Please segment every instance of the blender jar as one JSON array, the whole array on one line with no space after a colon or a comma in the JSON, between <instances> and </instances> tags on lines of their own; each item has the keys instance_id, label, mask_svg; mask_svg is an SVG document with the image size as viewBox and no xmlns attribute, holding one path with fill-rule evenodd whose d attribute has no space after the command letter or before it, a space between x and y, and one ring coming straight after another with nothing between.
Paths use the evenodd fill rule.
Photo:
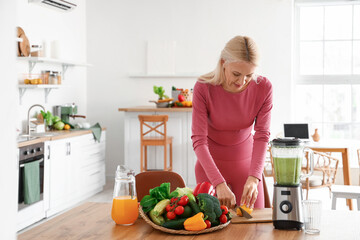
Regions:
<instances>
[{"instance_id":1,"label":"blender jar","mask_svg":"<svg viewBox=\"0 0 360 240\"><path fill-rule=\"evenodd\" d=\"M274 139L271 143L271 152L273 160L273 164L275 173L275 182L277 185L290 186L296 186L300 184L300 178L304 178L312 176L313 171L313 154L312 150L308 148L304 148L304 144L301 140L294 138L280 138ZM308 153L310 161L310 173L306 175L301 175L302 162L303 158L304 152Z\"/></svg>"},{"instance_id":2,"label":"blender jar","mask_svg":"<svg viewBox=\"0 0 360 240\"><path fill-rule=\"evenodd\" d=\"M117 166L114 189L113 196L113 202L111 215L116 224L123 225L131 225L135 222L138 217L138 203L136 195L135 182L135 175L133 170L128 169L124 166Z\"/></svg>"}]
</instances>

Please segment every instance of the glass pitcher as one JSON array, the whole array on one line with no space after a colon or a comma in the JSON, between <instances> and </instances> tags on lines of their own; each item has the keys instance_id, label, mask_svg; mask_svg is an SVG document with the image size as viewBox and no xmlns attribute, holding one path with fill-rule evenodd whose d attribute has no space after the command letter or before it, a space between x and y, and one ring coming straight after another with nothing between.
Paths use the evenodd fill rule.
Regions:
<instances>
[{"instance_id":1,"label":"glass pitcher","mask_svg":"<svg viewBox=\"0 0 360 240\"><path fill-rule=\"evenodd\" d=\"M271 153L272 155L275 174L275 181L277 185L288 186L296 186L300 184L300 179L310 177L313 173L314 163L313 158L313 151L308 148L304 148L304 144L301 140L294 138L278 138L271 141ZM310 173L301 175L301 171L304 152L307 153L310 161Z\"/></svg>"},{"instance_id":2,"label":"glass pitcher","mask_svg":"<svg viewBox=\"0 0 360 240\"><path fill-rule=\"evenodd\" d=\"M111 213L112 218L117 224L122 225L131 225L135 222L138 217L138 203L136 195L135 182L135 175L133 170L128 169L124 166L117 166L113 196L112 212Z\"/></svg>"}]
</instances>

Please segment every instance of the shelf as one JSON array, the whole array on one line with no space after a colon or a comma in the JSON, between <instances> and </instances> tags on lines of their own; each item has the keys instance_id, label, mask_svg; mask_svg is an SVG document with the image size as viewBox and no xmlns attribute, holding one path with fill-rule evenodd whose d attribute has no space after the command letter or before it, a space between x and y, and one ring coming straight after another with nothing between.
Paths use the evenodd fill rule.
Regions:
<instances>
[{"instance_id":1,"label":"shelf","mask_svg":"<svg viewBox=\"0 0 360 240\"><path fill-rule=\"evenodd\" d=\"M39 84L33 85L29 84L19 84L18 89L19 87L19 96L20 104L22 104L22 98L25 93L27 90L28 89L44 89L45 98L45 102L46 104L48 100L48 96L52 89L57 89L62 87L62 85L41 84Z\"/></svg>"},{"instance_id":2,"label":"shelf","mask_svg":"<svg viewBox=\"0 0 360 240\"><path fill-rule=\"evenodd\" d=\"M202 74L192 73L180 73L176 74L130 74L130 78L197 78Z\"/></svg>"},{"instance_id":3,"label":"shelf","mask_svg":"<svg viewBox=\"0 0 360 240\"><path fill-rule=\"evenodd\" d=\"M29 73L32 73L32 71L37 63L41 63L58 64L62 66L62 75L63 81L65 78L65 72L67 71L68 67L79 66L85 67L92 66L91 64L74 62L65 60L51 58L39 57L17 57L18 60L23 61L28 61L29 65Z\"/></svg>"}]
</instances>

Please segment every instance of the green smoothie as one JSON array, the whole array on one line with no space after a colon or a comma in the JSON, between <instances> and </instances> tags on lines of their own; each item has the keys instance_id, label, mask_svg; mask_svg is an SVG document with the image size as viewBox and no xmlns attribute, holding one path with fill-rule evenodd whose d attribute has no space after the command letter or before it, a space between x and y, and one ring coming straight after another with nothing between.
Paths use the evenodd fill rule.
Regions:
<instances>
[{"instance_id":1,"label":"green smoothie","mask_svg":"<svg viewBox=\"0 0 360 240\"><path fill-rule=\"evenodd\" d=\"M274 167L276 179L275 179L277 184L284 185L296 185L300 183L301 165L301 159L300 157L296 158L286 158L274 157L273 159L274 163Z\"/></svg>"}]
</instances>

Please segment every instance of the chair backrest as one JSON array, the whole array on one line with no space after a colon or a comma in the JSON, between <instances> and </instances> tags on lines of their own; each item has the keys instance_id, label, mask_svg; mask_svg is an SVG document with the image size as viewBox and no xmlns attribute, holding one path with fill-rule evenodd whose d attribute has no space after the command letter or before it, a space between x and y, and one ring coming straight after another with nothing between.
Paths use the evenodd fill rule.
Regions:
<instances>
[{"instance_id":1,"label":"chair backrest","mask_svg":"<svg viewBox=\"0 0 360 240\"><path fill-rule=\"evenodd\" d=\"M144 136L153 132L154 132L161 135L165 139L167 135L167 131L166 124L168 120L168 115L139 115L138 118L140 122L141 134L141 140L143 140ZM149 125L148 123L156 123L156 125L154 126ZM144 129L146 127L150 129L146 131ZM161 126L163 126L163 131L161 131Z\"/></svg>"},{"instance_id":2,"label":"chair backrest","mask_svg":"<svg viewBox=\"0 0 360 240\"><path fill-rule=\"evenodd\" d=\"M149 195L149 191L150 189L161 185L161 183L168 182L170 183L170 191L174 190L178 187L182 188L185 187L185 183L183 179L180 175L175 172L167 171L146 171L148 172L144 172L140 173L135 176L136 182L136 189L138 201L140 202L142 198L146 195Z\"/></svg>"},{"instance_id":3,"label":"chair backrest","mask_svg":"<svg viewBox=\"0 0 360 240\"><path fill-rule=\"evenodd\" d=\"M322 175L323 179L322 181L322 185L316 187L326 186L330 186L335 183L336 176L338 167L339 161L338 159L325 153L321 152L313 151L314 153L314 173L313 175L317 173L321 175ZM307 173L310 172L310 161L308 157L306 157L306 166L305 166L301 169Z\"/></svg>"}]
</instances>

